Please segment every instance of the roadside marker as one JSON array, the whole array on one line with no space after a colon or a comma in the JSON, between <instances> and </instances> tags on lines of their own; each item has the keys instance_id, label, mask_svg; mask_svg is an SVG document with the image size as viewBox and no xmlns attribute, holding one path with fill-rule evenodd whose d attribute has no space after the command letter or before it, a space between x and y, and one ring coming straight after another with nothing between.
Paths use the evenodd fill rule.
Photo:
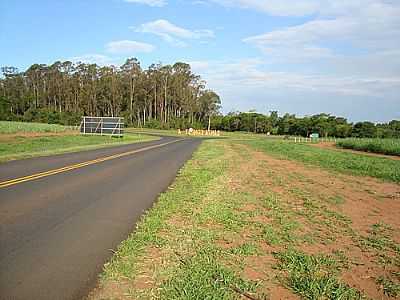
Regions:
<instances>
[{"instance_id":1,"label":"roadside marker","mask_svg":"<svg viewBox=\"0 0 400 300\"><path fill-rule=\"evenodd\" d=\"M47 171L27 176L5 181L0 183L0 188L4 188L21 183L34 180L64 172L80 168L102 162L134 154L161 147L178 142L183 140L176 140L173 141L157 145L150 146L143 148L106 157L101 158L68 166L57 169Z\"/></svg>"}]
</instances>

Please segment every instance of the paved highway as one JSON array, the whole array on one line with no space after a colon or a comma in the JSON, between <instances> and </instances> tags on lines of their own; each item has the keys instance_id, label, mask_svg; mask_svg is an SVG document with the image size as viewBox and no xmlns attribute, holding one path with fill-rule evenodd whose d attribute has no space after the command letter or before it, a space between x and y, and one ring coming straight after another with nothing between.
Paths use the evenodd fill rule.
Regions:
<instances>
[{"instance_id":1,"label":"paved highway","mask_svg":"<svg viewBox=\"0 0 400 300\"><path fill-rule=\"evenodd\" d=\"M164 136L161 140L74 153L14 161L0 164L0 299L79 299L85 296L95 284L103 265L110 257L120 242L132 232L143 211L151 207L160 192L164 191L173 180L180 168L201 142L197 139L180 139Z\"/></svg>"}]
</instances>

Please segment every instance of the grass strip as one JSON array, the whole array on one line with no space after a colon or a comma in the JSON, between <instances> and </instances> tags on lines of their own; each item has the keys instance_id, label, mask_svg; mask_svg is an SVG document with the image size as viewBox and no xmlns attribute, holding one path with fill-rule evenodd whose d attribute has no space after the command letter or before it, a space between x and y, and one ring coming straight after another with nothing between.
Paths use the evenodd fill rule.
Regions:
<instances>
[{"instance_id":1,"label":"grass strip","mask_svg":"<svg viewBox=\"0 0 400 300\"><path fill-rule=\"evenodd\" d=\"M326 169L354 175L375 177L385 180L396 182L400 182L400 161L385 158L362 155L351 153L340 152L335 150L323 149L302 144L296 144L292 142L266 139L255 139L251 140L244 140L240 142L250 145L258 150L266 152L281 159L286 159L299 161L307 164L321 167Z\"/></svg>"},{"instance_id":2,"label":"grass strip","mask_svg":"<svg viewBox=\"0 0 400 300\"><path fill-rule=\"evenodd\" d=\"M346 149L351 149L359 151L363 151L372 153L376 153L389 155L393 155L400 156L400 139L360 139L351 138L345 139L340 140L335 144L339 147Z\"/></svg>"}]
</instances>

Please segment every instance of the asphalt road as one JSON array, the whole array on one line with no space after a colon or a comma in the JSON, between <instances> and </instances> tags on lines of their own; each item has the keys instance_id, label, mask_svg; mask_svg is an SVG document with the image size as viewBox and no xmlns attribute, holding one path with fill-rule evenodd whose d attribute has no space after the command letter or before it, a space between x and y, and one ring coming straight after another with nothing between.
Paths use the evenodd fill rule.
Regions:
<instances>
[{"instance_id":1,"label":"asphalt road","mask_svg":"<svg viewBox=\"0 0 400 300\"><path fill-rule=\"evenodd\" d=\"M173 137L163 137L161 140L82 152L21 160L0 164L0 299L81 299L93 288L104 263L112 256L112 250L134 230L136 223L144 211L151 207L160 192L164 191L173 180L180 168L201 142L197 139L189 139L179 140Z\"/></svg>"}]
</instances>

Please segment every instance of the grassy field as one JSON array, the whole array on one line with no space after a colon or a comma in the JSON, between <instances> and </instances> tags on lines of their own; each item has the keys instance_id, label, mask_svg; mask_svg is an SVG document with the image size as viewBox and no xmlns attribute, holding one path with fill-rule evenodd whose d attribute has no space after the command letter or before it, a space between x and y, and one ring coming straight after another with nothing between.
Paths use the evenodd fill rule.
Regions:
<instances>
[{"instance_id":1,"label":"grassy field","mask_svg":"<svg viewBox=\"0 0 400 300\"><path fill-rule=\"evenodd\" d=\"M336 144L338 147L346 149L351 149L359 151L363 151L367 152L384 154L389 155L393 155L400 156L400 139L342 139L344 140L339 140Z\"/></svg>"},{"instance_id":2,"label":"grassy field","mask_svg":"<svg viewBox=\"0 0 400 300\"><path fill-rule=\"evenodd\" d=\"M191 160L184 166L173 185L160 196L154 207L145 214L134 233L122 243L110 262L106 264L98 287L88 299L298 299L394 299L400 294L400 185L372 178L349 175L349 167L339 168L321 162L322 158L312 161L311 166L302 162L309 162L305 157L322 155L310 146L302 146L250 136L246 139L236 138L204 141Z\"/></svg>"},{"instance_id":3,"label":"grassy field","mask_svg":"<svg viewBox=\"0 0 400 300\"><path fill-rule=\"evenodd\" d=\"M296 160L306 164L316 166L335 171L348 173L354 175L369 176L396 182L400 182L400 161L379 157L372 157L353 153L341 152L333 150L314 147L307 144L297 144L282 140L271 139L267 138L263 139L254 138L245 140L238 140L239 142L247 144L259 150L264 151L274 156L284 159Z\"/></svg>"},{"instance_id":4,"label":"grassy field","mask_svg":"<svg viewBox=\"0 0 400 300\"><path fill-rule=\"evenodd\" d=\"M50 133L64 132L72 129L70 127L54 124L33 123L21 122L0 121L0 134L4 134L25 133L47 133L52 132Z\"/></svg>"}]
</instances>

